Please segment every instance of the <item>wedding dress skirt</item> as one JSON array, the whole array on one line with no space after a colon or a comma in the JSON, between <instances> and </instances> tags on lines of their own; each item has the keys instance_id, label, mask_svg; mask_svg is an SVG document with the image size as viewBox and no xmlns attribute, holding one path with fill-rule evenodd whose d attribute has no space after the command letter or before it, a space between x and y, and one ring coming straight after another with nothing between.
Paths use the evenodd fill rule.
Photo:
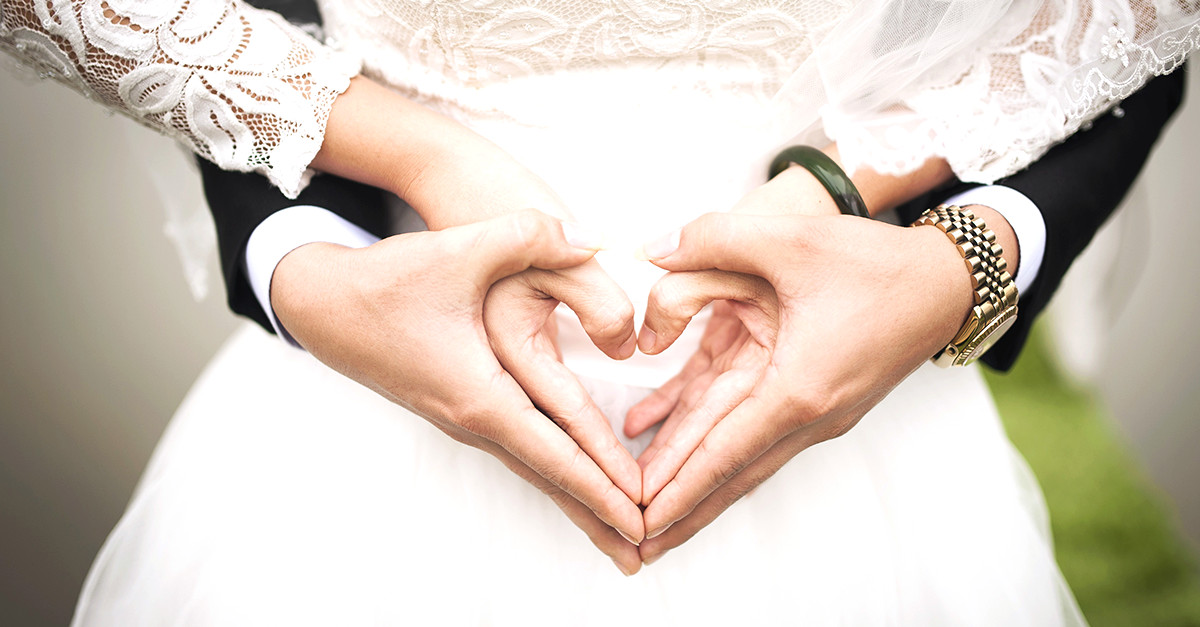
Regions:
<instances>
[{"instance_id":1,"label":"wedding dress skirt","mask_svg":"<svg viewBox=\"0 0 1200 627\"><path fill-rule=\"evenodd\" d=\"M75 615L75 625L684 625L1064 625L1082 621L1055 564L1039 489L1005 436L978 370L922 367L847 434L804 451L695 537L632 577L624 577L548 499L485 453L458 444L427 423L248 324L234 335L193 387L160 443L127 511L103 547L86 581ZM626 409L649 390L587 379L585 384L618 430ZM626 444L636 453L648 442L644 436Z\"/></svg>"},{"instance_id":2,"label":"wedding dress skirt","mask_svg":"<svg viewBox=\"0 0 1200 627\"><path fill-rule=\"evenodd\" d=\"M254 327L237 332L198 380L160 443L128 510L104 546L86 581L75 616L77 625L295 625L364 624L533 625L1069 625L1083 622L1055 564L1039 489L1002 430L986 387L975 369L921 368L845 435L805 451L693 538L635 576L625 578L547 498L486 454L455 442L430 425ZM659 271L630 254L637 245L676 229L704 212L727 210L765 178L767 161L792 139L772 90L807 53L803 37L782 57L769 28L721 40L717 21L706 48L677 56L642 35L656 20L577 20L566 58L592 61L537 70L548 45L527 43L550 18L521 17L522 27L498 28L493 20L466 29L448 17L467 10L489 11L493 3L433 3L420 14L439 25L410 36L386 28L401 12L376 9L429 3L322 2L328 30L341 46L362 57L372 76L485 135L547 181L579 221L608 234L608 249L597 258L640 310ZM613 363L592 347L568 314L558 324L564 362L581 376L618 433L628 408L677 371L697 345L702 318L665 354ZM468 62L510 78L479 81L453 73ZM745 22L721 3L690 3L737 25ZM791 113L816 119L816 97ZM651 435L626 443L636 455ZM487 54L505 49L510 64ZM448 48L455 59L434 58Z\"/></svg>"},{"instance_id":3,"label":"wedding dress skirt","mask_svg":"<svg viewBox=\"0 0 1200 627\"><path fill-rule=\"evenodd\" d=\"M1004 435L987 389L976 370L921 368L846 435L805 451L688 542L628 579L549 500L485 453L463 446L420 419L257 329L247 327L232 339L197 382L164 437L127 512L98 556L78 604L76 625L444 624L451 625L781 624L848 625L1062 625L1082 622L1057 569L1038 487ZM580 220L608 234L609 249L597 257L640 310L659 271L630 250L709 211L727 209L760 181L777 140L762 98L737 90L699 97L653 71L627 70L513 80L496 99L511 103L509 115L489 116L448 109L545 178ZM696 346L701 319L664 355L613 362L592 347L568 313L558 320L564 362L581 376L618 433L628 408L678 370ZM636 456L651 436L627 444Z\"/></svg>"}]
</instances>

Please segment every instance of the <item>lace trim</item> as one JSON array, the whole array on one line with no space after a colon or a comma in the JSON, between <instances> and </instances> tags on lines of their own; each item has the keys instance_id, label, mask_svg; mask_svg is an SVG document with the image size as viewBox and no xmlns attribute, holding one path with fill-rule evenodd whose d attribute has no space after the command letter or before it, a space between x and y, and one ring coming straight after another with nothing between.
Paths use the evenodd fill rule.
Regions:
<instances>
[{"instance_id":1,"label":"lace trim","mask_svg":"<svg viewBox=\"0 0 1200 627\"><path fill-rule=\"evenodd\" d=\"M867 166L882 172L900 174L914 170L929 156L944 157L961 180L989 183L1029 166L1054 145L1063 140L1141 88L1150 78L1176 70L1200 44L1200 25L1197 21L1197 7L1177 7L1174 15L1144 2L1098 2L1087 3L1075 13L1065 10L1048 24L1033 21L1040 30L1035 36L1028 30L1014 43L999 48L950 85L927 89L889 110L855 115L830 107L824 113L827 134L837 139L848 168ZM1089 16L1119 15L1112 23ZM1138 31L1141 42L1130 36ZM1062 46L1066 40L1076 47Z\"/></svg>"},{"instance_id":2,"label":"lace trim","mask_svg":"<svg viewBox=\"0 0 1200 627\"><path fill-rule=\"evenodd\" d=\"M299 194L313 173L307 167L320 149L331 104L359 71L361 63L351 56L329 50L275 14L254 9L233 1L157 0L153 3L130 0L0 0L0 47L44 78L53 79L180 141L224 169L261 172L291 198Z\"/></svg>"}]
</instances>

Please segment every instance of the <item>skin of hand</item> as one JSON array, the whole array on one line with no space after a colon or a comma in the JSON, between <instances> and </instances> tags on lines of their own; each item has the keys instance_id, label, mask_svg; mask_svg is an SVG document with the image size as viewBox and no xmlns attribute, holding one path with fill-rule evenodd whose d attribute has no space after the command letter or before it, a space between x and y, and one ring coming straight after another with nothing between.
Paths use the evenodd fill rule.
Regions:
<instances>
[{"instance_id":1,"label":"skin of hand","mask_svg":"<svg viewBox=\"0 0 1200 627\"><path fill-rule=\"evenodd\" d=\"M560 199L547 184L498 146L472 130L361 75L352 80L349 88L333 102L322 147L310 165L314 168L390 191L406 201L421 217L431 230L472 223L526 208L535 208L560 218L569 217Z\"/></svg>"},{"instance_id":2,"label":"skin of hand","mask_svg":"<svg viewBox=\"0 0 1200 627\"><path fill-rule=\"evenodd\" d=\"M626 575L637 571L641 563L634 541L645 537L636 484L640 476L635 462L617 442L605 419L589 408L550 420L534 403L547 406L546 383L530 384L530 395L498 361L487 327L512 329L496 336L533 340L499 343L506 359L536 358L541 365L547 360L545 312L552 297L575 307L597 346L616 359L631 355L632 316L627 324L596 312L576 296L590 291L606 295L592 302L624 299L624 295L591 260L599 243L582 230L536 211L528 210L461 227L397 235L360 250L322 243L307 244L286 255L272 275L271 298L276 315L297 341L322 362L424 418L458 441L485 450L549 496ZM584 405L576 389L560 397ZM564 373L553 369L547 380L559 382ZM636 486L619 487L609 476ZM485 308L497 310L485 324Z\"/></svg>"},{"instance_id":3,"label":"skin of hand","mask_svg":"<svg viewBox=\"0 0 1200 627\"><path fill-rule=\"evenodd\" d=\"M638 346L651 355L662 351L678 337L690 318L709 302L717 301L699 349L681 372L628 413L625 430L631 436L664 419L662 428L642 456L644 517L649 539L638 548L648 564L691 537L806 447L844 433L904 378L949 341L965 317L972 294L962 261L945 235L935 229L910 229L838 214L832 202L807 171L793 167L745 197L730 214L710 214L645 249L655 264L672 271L653 289ZM993 209L973 207L997 233L1011 267L1016 268L1017 250L1011 227ZM888 191L880 176L866 186L878 197L903 198L904 192Z\"/></svg>"},{"instance_id":4,"label":"skin of hand","mask_svg":"<svg viewBox=\"0 0 1200 627\"><path fill-rule=\"evenodd\" d=\"M474 223L532 206L558 218L569 220L569 212L550 187L501 148L462 125L361 76L352 80L350 88L334 101L321 151L313 161L313 167L393 191L414 208L432 231ZM515 379L536 406L552 418L634 503L640 500L641 470L616 438L609 424L574 376L559 361L551 312L560 300L574 310L597 345L616 360L632 356L636 343L632 304L595 261L590 260L574 267L530 270L500 282L484 299L484 329L500 365ZM616 526L632 546L643 538L640 528ZM313 339L337 347L340 331L335 328Z\"/></svg>"}]
</instances>

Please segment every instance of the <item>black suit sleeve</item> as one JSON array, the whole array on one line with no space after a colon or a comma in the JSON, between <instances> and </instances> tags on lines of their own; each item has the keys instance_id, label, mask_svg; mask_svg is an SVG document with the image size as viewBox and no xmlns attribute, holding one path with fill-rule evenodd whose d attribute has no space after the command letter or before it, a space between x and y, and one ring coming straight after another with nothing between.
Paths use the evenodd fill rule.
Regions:
<instances>
[{"instance_id":1,"label":"black suit sleeve","mask_svg":"<svg viewBox=\"0 0 1200 627\"><path fill-rule=\"evenodd\" d=\"M224 171L205 160L199 159L205 194L216 225L219 253L229 306L234 312L251 318L269 331L274 330L251 289L245 267L244 252L251 233L267 217L285 208L301 205L313 205L327 209L381 237L387 234L388 214L384 193L379 189L330 175L318 175L296 200L288 199L263 176L256 174Z\"/></svg>"},{"instance_id":2,"label":"black suit sleeve","mask_svg":"<svg viewBox=\"0 0 1200 627\"><path fill-rule=\"evenodd\" d=\"M380 190L329 175L317 176L297 199L289 200L259 175L225 172L203 159L198 159L205 192L217 230L219 253L229 306L235 312L253 319L269 331L274 332L270 322L251 289L245 267L244 254L250 235L259 224L275 212L292 206L311 205L322 207L381 237L385 235L388 219L384 195ZM321 18L314 0L248 0L250 4L258 8L276 11L294 24L320 24Z\"/></svg>"},{"instance_id":3,"label":"black suit sleeve","mask_svg":"<svg viewBox=\"0 0 1200 627\"><path fill-rule=\"evenodd\" d=\"M1027 169L998 182L1023 193L1039 207L1046 224L1046 248L1037 279L1019 298L1019 314L1016 324L981 360L998 371L1010 369L1024 345L1034 321L1048 303L1071 264L1124 199L1166 124L1182 103L1186 77L1183 68L1171 74L1155 78L1119 106L1125 113L1121 118L1111 114L1100 115L1089 130L1080 131L1050 151ZM898 209L902 220L910 223L927 207L967 186L961 186L917 199Z\"/></svg>"}]
</instances>

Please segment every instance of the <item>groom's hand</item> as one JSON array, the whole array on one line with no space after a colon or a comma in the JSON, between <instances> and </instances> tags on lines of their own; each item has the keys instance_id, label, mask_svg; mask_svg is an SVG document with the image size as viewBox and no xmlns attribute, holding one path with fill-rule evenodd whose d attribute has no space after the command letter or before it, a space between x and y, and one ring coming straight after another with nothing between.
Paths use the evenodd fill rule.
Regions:
<instances>
[{"instance_id":1,"label":"groom's hand","mask_svg":"<svg viewBox=\"0 0 1200 627\"><path fill-rule=\"evenodd\" d=\"M972 291L961 258L945 235L932 228L905 228L848 216L760 216L709 214L683 228L675 250L661 245L653 263L673 272L662 280L675 288L652 292L645 321L655 340L647 352L656 353L669 346L699 307L710 300L729 300L744 327L734 341L721 342L711 360L717 371L709 376L730 381L727 387L693 399L680 395L685 409L645 469L646 477L663 485L643 487L650 501L643 515L650 538L639 549L648 562L685 541L806 447L845 433L874 405L953 336L970 306ZM662 298L668 293L686 293L688 298Z\"/></svg>"},{"instance_id":2,"label":"groom's hand","mask_svg":"<svg viewBox=\"0 0 1200 627\"><path fill-rule=\"evenodd\" d=\"M501 280L492 286L484 303L484 324L489 340L502 367L518 382L534 404L565 431L635 503L641 500L642 477L640 469L627 449L620 444L609 422L575 375L562 363L556 340L555 309L560 301L572 310L593 342L612 359L627 359L637 349L633 307L626 294L593 259L574 267L552 271L533 268ZM636 544L643 538L628 537L627 541Z\"/></svg>"},{"instance_id":3,"label":"groom's hand","mask_svg":"<svg viewBox=\"0 0 1200 627\"><path fill-rule=\"evenodd\" d=\"M560 270L586 263L596 251L593 243L574 236L569 243L558 221L536 211L526 211L461 227L394 236L362 250L312 243L294 250L279 263L272 280L270 300L280 321L303 347L326 364L423 417L455 439L489 452L551 497L625 573L635 572L640 563L636 548L617 534L640 540L644 535L641 513L633 497L614 483L589 452L622 478L627 474L606 443L584 435L584 448L536 407L519 383L496 361L483 320L484 300L494 283L532 268ZM599 344L623 346L628 340L600 333Z\"/></svg>"}]
</instances>

